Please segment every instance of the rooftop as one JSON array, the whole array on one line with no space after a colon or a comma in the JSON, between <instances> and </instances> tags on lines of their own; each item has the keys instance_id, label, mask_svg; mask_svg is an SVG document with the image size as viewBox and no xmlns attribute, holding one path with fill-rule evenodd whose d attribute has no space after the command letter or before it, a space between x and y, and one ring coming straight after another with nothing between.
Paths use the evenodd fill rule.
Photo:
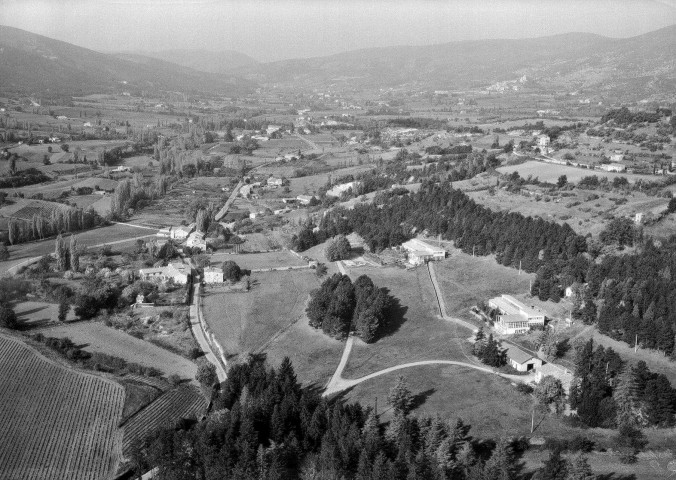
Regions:
<instances>
[{"instance_id":1,"label":"rooftop","mask_svg":"<svg viewBox=\"0 0 676 480\"><path fill-rule=\"evenodd\" d=\"M525 363L531 359L536 357L512 345L507 344L506 353L508 358L509 358L517 363L521 364Z\"/></svg>"}]
</instances>

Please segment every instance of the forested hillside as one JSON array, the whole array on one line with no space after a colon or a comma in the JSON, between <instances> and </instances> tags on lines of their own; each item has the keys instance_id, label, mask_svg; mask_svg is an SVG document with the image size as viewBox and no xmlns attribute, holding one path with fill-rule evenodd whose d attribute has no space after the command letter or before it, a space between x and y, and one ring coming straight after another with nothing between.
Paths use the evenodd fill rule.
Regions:
<instances>
[{"instance_id":1,"label":"forested hillside","mask_svg":"<svg viewBox=\"0 0 676 480\"><path fill-rule=\"evenodd\" d=\"M312 231L312 224L305 227L293 241L300 250L339 234L359 233L373 251L396 246L418 233L426 231L431 235L454 241L456 246L466 252L478 255L494 254L500 264L538 273L530 292L543 300L559 301L566 287L575 284L587 284L581 301L573 312L574 317L591 324L597 322L601 332L633 345L636 339L641 347L658 349L669 355L674 354L674 334L676 330L676 278L671 277L676 270L676 236L658 247L649 240L643 242L636 253L595 258L588 250L586 239L575 233L571 227L515 213L495 212L476 203L461 191L454 190L449 183L437 184L428 183L423 185L418 193L378 197L380 203L359 204L352 210L334 209L323 218L316 233Z\"/></svg>"}]
</instances>

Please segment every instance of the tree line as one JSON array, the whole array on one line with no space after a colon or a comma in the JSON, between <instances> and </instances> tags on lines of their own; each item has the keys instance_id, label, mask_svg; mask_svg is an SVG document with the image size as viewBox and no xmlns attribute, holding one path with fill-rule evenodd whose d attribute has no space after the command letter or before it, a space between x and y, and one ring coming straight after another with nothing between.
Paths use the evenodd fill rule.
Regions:
<instances>
[{"instance_id":1,"label":"tree line","mask_svg":"<svg viewBox=\"0 0 676 480\"><path fill-rule=\"evenodd\" d=\"M104 221L91 206L86 211L81 208L54 209L49 216L41 213L36 213L28 220L19 219L11 217L8 222L8 236L9 242L13 245L30 241L44 239L62 233L86 230L102 224Z\"/></svg>"},{"instance_id":2,"label":"tree line","mask_svg":"<svg viewBox=\"0 0 676 480\"><path fill-rule=\"evenodd\" d=\"M594 344L591 339L576 350L574 378L570 393L570 406L577 411L576 417L583 425L591 427L630 429L638 429L649 426L658 427L672 427L676 422L676 392L665 375L651 372L644 361L640 361L633 365L625 363L613 349Z\"/></svg>"}]
</instances>

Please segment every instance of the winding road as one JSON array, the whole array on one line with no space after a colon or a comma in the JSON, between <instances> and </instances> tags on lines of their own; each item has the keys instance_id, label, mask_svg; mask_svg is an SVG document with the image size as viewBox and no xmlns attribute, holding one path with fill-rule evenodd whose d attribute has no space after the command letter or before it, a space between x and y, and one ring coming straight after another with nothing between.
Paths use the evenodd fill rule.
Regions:
<instances>
[{"instance_id":1,"label":"winding road","mask_svg":"<svg viewBox=\"0 0 676 480\"><path fill-rule=\"evenodd\" d=\"M354 336L349 336L346 341L345 346L339 365L328 383L322 396L327 397L355 386L361 383L386 374L403 369L421 366L438 365L450 365L469 368L498 376L514 382L527 383L531 380L531 376L502 374L491 368L470 363L450 360L427 360L407 363L398 365L381 370L356 379L347 379L342 376L344 370L348 362L355 340ZM475 331L477 330L476 326L461 319L447 315L445 305L432 263L428 267L431 281L434 287L441 316L444 320L455 322L459 326ZM342 274L348 275L341 261L335 263Z\"/></svg>"}]
</instances>

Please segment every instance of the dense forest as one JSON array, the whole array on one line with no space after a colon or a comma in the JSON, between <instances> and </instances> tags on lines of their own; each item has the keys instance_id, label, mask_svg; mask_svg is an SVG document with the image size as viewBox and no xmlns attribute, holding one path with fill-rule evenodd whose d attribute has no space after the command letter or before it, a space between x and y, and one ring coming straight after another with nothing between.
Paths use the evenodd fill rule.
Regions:
<instances>
[{"instance_id":1,"label":"dense forest","mask_svg":"<svg viewBox=\"0 0 676 480\"><path fill-rule=\"evenodd\" d=\"M501 439L497 441L474 439L469 435L470 427L459 420L451 421L435 418L409 416L401 401L407 393L396 385L387 396L395 413L387 425L381 425L373 408L323 398L313 388L301 388L288 357L277 369L269 368L263 356L251 356L248 362L232 367L224 384L214 401L212 413L202 423L184 421L153 434L132 448L130 465L137 476L156 466L162 479L197 479L202 480L234 478L241 480L293 479L420 480L520 479L523 465L518 458L528 444L518 440ZM538 478L583 479L594 478L585 457L579 456L570 464L555 452L552 457L566 473L560 476L547 476L553 461L547 461Z\"/></svg>"},{"instance_id":2,"label":"dense forest","mask_svg":"<svg viewBox=\"0 0 676 480\"><path fill-rule=\"evenodd\" d=\"M593 340L589 340L585 345L578 349L575 361L575 381L571 387L570 404L572 408L577 410L577 419L585 426L594 427L613 428L628 425L634 428L649 426L670 427L675 424L676 400L676 391L664 375L651 372L645 363L641 361L634 365L626 365L617 353L610 348L599 346L595 348Z\"/></svg>"}]
</instances>

